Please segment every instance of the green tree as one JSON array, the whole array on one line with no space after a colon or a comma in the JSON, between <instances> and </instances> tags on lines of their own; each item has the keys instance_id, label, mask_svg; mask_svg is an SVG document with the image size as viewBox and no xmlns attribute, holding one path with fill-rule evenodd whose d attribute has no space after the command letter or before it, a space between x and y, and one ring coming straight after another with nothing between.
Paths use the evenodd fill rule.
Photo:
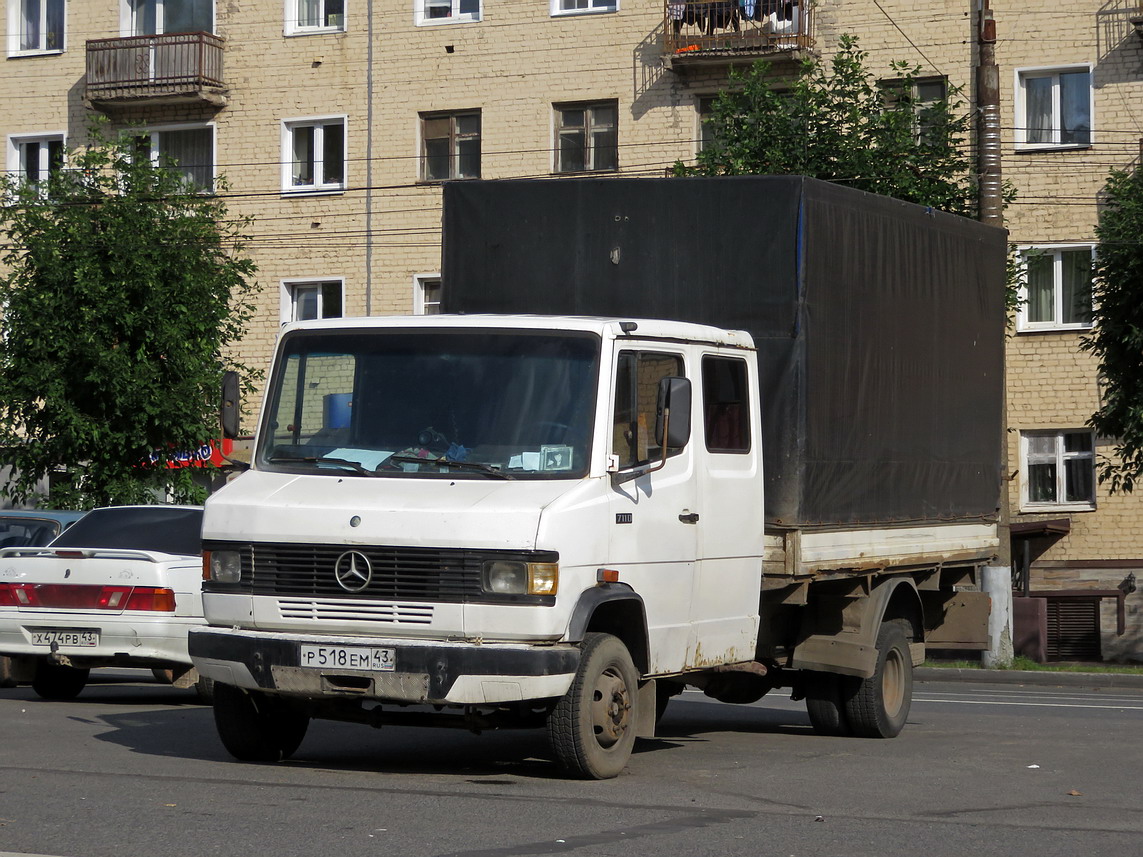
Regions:
<instances>
[{"instance_id":1,"label":"green tree","mask_svg":"<svg viewBox=\"0 0 1143 857\"><path fill-rule=\"evenodd\" d=\"M920 102L914 96L921 69L902 63L892 64L893 81L880 85L866 66L867 55L852 36L841 36L837 51L827 65L819 60L807 60L792 80L774 79L767 63L759 61L746 73L731 71L731 86L714 100L707 124L712 142L698 154L695 166L675 165L676 175L802 174L972 217L975 211L977 194L966 139L970 125L968 115L955 113L961 104L948 100ZM951 90L952 99L959 99L960 90Z\"/></svg>"},{"instance_id":2,"label":"green tree","mask_svg":"<svg viewBox=\"0 0 1143 857\"><path fill-rule=\"evenodd\" d=\"M8 176L0 180L7 240L1 257L6 267L0 283L0 443L16 475L3 493L20 502L34 496L39 481L52 473L51 505L64 508L89 508L97 505L150 502L167 491L176 502L200 502L205 491L196 485L191 469L166 466L179 452L196 449L218 434L218 397L223 370L233 368L250 377L248 367L227 360L232 345L240 339L253 312L254 264L243 256L246 220L229 218L223 200L197 186L171 162L154 165L141 148L138 132L109 136L96 127L87 146L71 153L64 168L54 170L35 186Z\"/></svg>"},{"instance_id":3,"label":"green tree","mask_svg":"<svg viewBox=\"0 0 1143 857\"><path fill-rule=\"evenodd\" d=\"M1096 229L1098 243L1093 276L1094 324L1091 332L1083 338L1082 347L1099 357L1101 384L1101 405L1088 424L1101 436L1115 438L1114 458L1100 458L1098 469L1100 482L1109 484L1112 492L1129 492L1143 473L1143 174L1137 169L1130 171L1113 171L1105 188L1105 198Z\"/></svg>"}]
</instances>

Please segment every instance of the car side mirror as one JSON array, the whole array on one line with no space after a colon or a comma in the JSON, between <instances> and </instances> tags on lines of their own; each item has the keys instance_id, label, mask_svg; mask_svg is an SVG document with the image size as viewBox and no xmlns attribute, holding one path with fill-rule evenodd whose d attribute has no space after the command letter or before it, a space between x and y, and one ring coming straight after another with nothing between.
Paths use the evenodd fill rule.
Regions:
<instances>
[{"instance_id":1,"label":"car side mirror","mask_svg":"<svg viewBox=\"0 0 1143 857\"><path fill-rule=\"evenodd\" d=\"M239 377L236 371L226 371L223 375L221 393L220 416L221 429L223 437L229 439L234 439L238 437L240 426L239 399Z\"/></svg>"},{"instance_id":2,"label":"car side mirror","mask_svg":"<svg viewBox=\"0 0 1143 857\"><path fill-rule=\"evenodd\" d=\"M664 450L682 448L689 442L691 429L691 384L688 378L671 376L661 379L659 383L656 411L655 434L656 443Z\"/></svg>"}]
</instances>

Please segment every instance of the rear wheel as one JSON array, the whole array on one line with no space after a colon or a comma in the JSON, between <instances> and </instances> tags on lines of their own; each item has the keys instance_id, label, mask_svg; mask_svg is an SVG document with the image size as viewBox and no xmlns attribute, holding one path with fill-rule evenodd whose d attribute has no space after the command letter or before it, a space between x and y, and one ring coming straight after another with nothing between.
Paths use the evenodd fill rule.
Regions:
<instances>
[{"instance_id":1,"label":"rear wheel","mask_svg":"<svg viewBox=\"0 0 1143 857\"><path fill-rule=\"evenodd\" d=\"M580 663L571 687L559 701L548 718L549 737L558 760L565 769L574 776L591 779L605 779L617 776L628 762L635 739L637 685L638 676L628 649L617 637L600 633L590 633L585 636Z\"/></svg>"},{"instance_id":2,"label":"rear wheel","mask_svg":"<svg viewBox=\"0 0 1143 857\"><path fill-rule=\"evenodd\" d=\"M7 688L16 687L17 683L13 677L12 663L10 658L6 656L0 656L0 688Z\"/></svg>"},{"instance_id":3,"label":"rear wheel","mask_svg":"<svg viewBox=\"0 0 1143 857\"><path fill-rule=\"evenodd\" d=\"M33 690L42 698L52 700L73 700L85 688L91 670L56 664L44 659L37 664L32 683Z\"/></svg>"},{"instance_id":4,"label":"rear wheel","mask_svg":"<svg viewBox=\"0 0 1143 857\"><path fill-rule=\"evenodd\" d=\"M811 725L816 733L829 736L847 736L852 733L842 696L842 685L843 677L832 673L812 671L805 675L805 694L807 709Z\"/></svg>"},{"instance_id":5,"label":"rear wheel","mask_svg":"<svg viewBox=\"0 0 1143 857\"><path fill-rule=\"evenodd\" d=\"M854 691L845 697L845 709L853 733L859 737L892 738L899 734L906 722L911 704L913 669L907 629L912 627L904 620L893 620L882 624L877 641L878 656L876 670L871 677L858 680Z\"/></svg>"},{"instance_id":6,"label":"rear wheel","mask_svg":"<svg viewBox=\"0 0 1143 857\"><path fill-rule=\"evenodd\" d=\"M213 688L214 717L217 730L224 746L234 757L242 761L263 762L277 762L292 755L300 745L308 728L309 716L296 710L286 701L261 692L249 691L229 685L215 684Z\"/></svg>"}]
</instances>

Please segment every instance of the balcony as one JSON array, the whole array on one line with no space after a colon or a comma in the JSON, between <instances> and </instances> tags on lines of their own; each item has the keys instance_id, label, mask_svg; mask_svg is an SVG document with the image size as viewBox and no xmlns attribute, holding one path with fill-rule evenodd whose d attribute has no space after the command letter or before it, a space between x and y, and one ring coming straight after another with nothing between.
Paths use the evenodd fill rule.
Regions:
<instances>
[{"instance_id":1,"label":"balcony","mask_svg":"<svg viewBox=\"0 0 1143 857\"><path fill-rule=\"evenodd\" d=\"M203 31L90 40L86 44L86 101L101 109L139 104L198 104L220 107L226 104L226 91L223 81L223 38Z\"/></svg>"},{"instance_id":2,"label":"balcony","mask_svg":"<svg viewBox=\"0 0 1143 857\"><path fill-rule=\"evenodd\" d=\"M664 59L668 67L678 68L693 65L724 65L737 60L752 62L757 59L774 61L803 59L814 49L812 0L664 0Z\"/></svg>"}]
</instances>

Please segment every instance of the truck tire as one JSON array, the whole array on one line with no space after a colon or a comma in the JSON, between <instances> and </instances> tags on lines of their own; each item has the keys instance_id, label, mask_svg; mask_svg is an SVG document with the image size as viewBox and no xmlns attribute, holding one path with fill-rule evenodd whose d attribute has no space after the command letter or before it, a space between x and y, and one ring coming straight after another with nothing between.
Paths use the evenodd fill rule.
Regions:
<instances>
[{"instance_id":1,"label":"truck tire","mask_svg":"<svg viewBox=\"0 0 1143 857\"><path fill-rule=\"evenodd\" d=\"M807 671L805 678L805 694L807 710L812 728L818 734L828 736L849 736L852 732L842 695L842 685L843 677L830 673L815 671Z\"/></svg>"},{"instance_id":2,"label":"truck tire","mask_svg":"<svg viewBox=\"0 0 1143 857\"><path fill-rule=\"evenodd\" d=\"M76 698L84 688L88 680L90 670L52 663L44 658L37 663L32 683L33 690L42 698L50 700L70 700Z\"/></svg>"},{"instance_id":3,"label":"truck tire","mask_svg":"<svg viewBox=\"0 0 1143 857\"><path fill-rule=\"evenodd\" d=\"M905 620L893 620L882 624L877 637L878 658L875 672L871 677L858 680L852 692L844 694L846 712L853 734L859 737L890 738L897 736L905 725L911 705L913 669L907 631L910 626Z\"/></svg>"},{"instance_id":4,"label":"truck tire","mask_svg":"<svg viewBox=\"0 0 1143 857\"><path fill-rule=\"evenodd\" d=\"M628 649L617 637L601 633L587 633L584 638L579 666L571 686L549 715L547 723L550 741L558 761L567 772L574 776L587 779L604 779L616 777L627 764L633 747L636 729L636 708L638 676Z\"/></svg>"},{"instance_id":5,"label":"truck tire","mask_svg":"<svg viewBox=\"0 0 1143 857\"><path fill-rule=\"evenodd\" d=\"M215 683L213 689L214 717L217 731L224 746L230 754L240 761L257 762L277 762L292 755L300 745L308 728L309 717L270 695L254 691L248 691L230 685Z\"/></svg>"},{"instance_id":6,"label":"truck tire","mask_svg":"<svg viewBox=\"0 0 1143 857\"><path fill-rule=\"evenodd\" d=\"M0 656L0 688L9 688L16 687L18 683L14 679L11 659L6 656Z\"/></svg>"},{"instance_id":7,"label":"truck tire","mask_svg":"<svg viewBox=\"0 0 1143 857\"><path fill-rule=\"evenodd\" d=\"M194 686L199 700L203 705L209 705L213 704L215 683L214 680L200 674Z\"/></svg>"}]
</instances>

